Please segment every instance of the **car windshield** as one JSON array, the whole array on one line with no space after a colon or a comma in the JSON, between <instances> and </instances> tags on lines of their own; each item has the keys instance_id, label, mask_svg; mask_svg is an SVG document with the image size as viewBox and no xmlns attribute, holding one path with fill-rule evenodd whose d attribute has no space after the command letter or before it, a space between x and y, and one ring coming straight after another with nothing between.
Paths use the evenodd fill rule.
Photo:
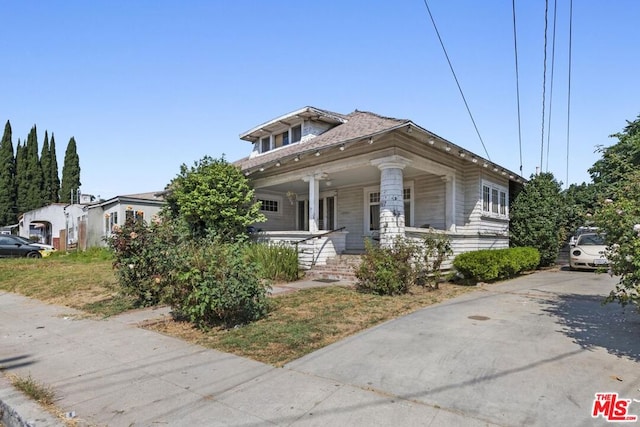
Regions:
<instances>
[{"instance_id":1,"label":"car windshield","mask_svg":"<svg viewBox=\"0 0 640 427\"><path fill-rule=\"evenodd\" d=\"M584 246L595 245L605 245L604 238L604 236L596 234L587 234L580 236L580 237L578 241L578 245Z\"/></svg>"}]
</instances>

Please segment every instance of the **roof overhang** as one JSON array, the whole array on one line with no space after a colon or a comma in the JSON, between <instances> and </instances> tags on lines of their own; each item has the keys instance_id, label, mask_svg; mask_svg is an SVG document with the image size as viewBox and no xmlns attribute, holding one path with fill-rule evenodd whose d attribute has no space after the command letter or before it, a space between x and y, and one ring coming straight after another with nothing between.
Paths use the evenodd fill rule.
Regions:
<instances>
[{"instance_id":1,"label":"roof overhang","mask_svg":"<svg viewBox=\"0 0 640 427\"><path fill-rule=\"evenodd\" d=\"M258 126L244 133L240 134L240 139L251 142L257 142L260 138L271 134L284 126L293 126L299 119L311 119L337 125L348 121L342 115L308 106L303 108L279 117Z\"/></svg>"}]
</instances>

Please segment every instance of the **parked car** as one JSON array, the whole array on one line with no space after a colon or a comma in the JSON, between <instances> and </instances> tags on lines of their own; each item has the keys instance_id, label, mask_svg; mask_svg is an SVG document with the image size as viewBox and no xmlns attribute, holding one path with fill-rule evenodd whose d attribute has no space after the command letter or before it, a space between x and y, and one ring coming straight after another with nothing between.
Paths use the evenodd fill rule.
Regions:
<instances>
[{"instance_id":1,"label":"parked car","mask_svg":"<svg viewBox=\"0 0 640 427\"><path fill-rule=\"evenodd\" d=\"M604 236L596 233L581 234L577 239L576 244L570 248L570 269L584 269L595 270L600 268L607 267L609 263L605 256L606 246Z\"/></svg>"},{"instance_id":2,"label":"parked car","mask_svg":"<svg viewBox=\"0 0 640 427\"><path fill-rule=\"evenodd\" d=\"M41 250L43 249L30 244L25 244L22 240L17 238L17 236L9 235L0 235L0 257L4 258L15 257L42 258Z\"/></svg>"},{"instance_id":3,"label":"parked car","mask_svg":"<svg viewBox=\"0 0 640 427\"><path fill-rule=\"evenodd\" d=\"M41 249L41 253L44 257L48 256L53 252L57 250L51 245L43 244L27 238L20 236L12 236L21 241L25 244L27 244L38 247Z\"/></svg>"},{"instance_id":4,"label":"parked car","mask_svg":"<svg viewBox=\"0 0 640 427\"><path fill-rule=\"evenodd\" d=\"M579 236L583 234L590 233L597 233L598 231L598 227L586 226L581 226L583 227L578 227L576 231L573 236L571 236L569 243L570 247L576 245L577 240Z\"/></svg>"}]
</instances>

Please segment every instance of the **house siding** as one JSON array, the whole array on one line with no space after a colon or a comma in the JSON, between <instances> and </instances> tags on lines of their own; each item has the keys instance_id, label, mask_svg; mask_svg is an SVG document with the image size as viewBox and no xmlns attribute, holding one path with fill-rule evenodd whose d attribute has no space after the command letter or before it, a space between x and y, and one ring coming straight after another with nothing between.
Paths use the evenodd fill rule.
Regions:
<instances>
[{"instance_id":1,"label":"house siding","mask_svg":"<svg viewBox=\"0 0 640 427\"><path fill-rule=\"evenodd\" d=\"M337 201L338 217L337 223L338 227L345 227L348 232L346 239L346 246L347 250L359 251L364 250L364 193L362 187L349 187L338 189Z\"/></svg>"},{"instance_id":2,"label":"house siding","mask_svg":"<svg viewBox=\"0 0 640 427\"><path fill-rule=\"evenodd\" d=\"M279 194L261 191L257 191L255 195L256 199L261 199L274 200L278 201L279 212L260 211L267 218L266 222L254 224L256 228L267 231L296 230L296 205L295 200L290 201L286 194Z\"/></svg>"},{"instance_id":3,"label":"house siding","mask_svg":"<svg viewBox=\"0 0 640 427\"><path fill-rule=\"evenodd\" d=\"M446 197L445 190L446 184L441 177L435 175L425 174L414 179L414 213L415 217L412 225L415 227L441 229L445 229L445 209Z\"/></svg>"}]
</instances>

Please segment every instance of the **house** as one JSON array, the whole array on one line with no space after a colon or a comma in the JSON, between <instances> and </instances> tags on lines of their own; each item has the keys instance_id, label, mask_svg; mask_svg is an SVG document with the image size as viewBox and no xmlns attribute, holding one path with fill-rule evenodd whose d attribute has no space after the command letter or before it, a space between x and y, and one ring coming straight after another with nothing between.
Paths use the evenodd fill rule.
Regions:
<instances>
[{"instance_id":1,"label":"house","mask_svg":"<svg viewBox=\"0 0 640 427\"><path fill-rule=\"evenodd\" d=\"M342 114L311 107L305 107L257 126L241 134L239 138L252 144L251 154L235 163L251 180L263 212L269 220L259 225L263 239L295 243L307 268L314 264L321 265L339 253L363 253L367 239L386 246L393 244L398 235L419 240L425 233L434 231L448 235L455 254L472 250L509 247L509 199L526 182L521 176L433 133L409 120L391 118L363 111Z\"/></svg>"},{"instance_id":2,"label":"house","mask_svg":"<svg viewBox=\"0 0 640 427\"><path fill-rule=\"evenodd\" d=\"M24 213L19 220L19 235L30 238L63 250L76 247L82 249L106 245L105 238L110 236L114 225L123 225L127 219L144 219L148 220L157 215L164 204L164 200L159 191L146 193L117 196L108 200L95 201L91 198L80 199L80 203L68 204L56 203Z\"/></svg>"}]
</instances>

